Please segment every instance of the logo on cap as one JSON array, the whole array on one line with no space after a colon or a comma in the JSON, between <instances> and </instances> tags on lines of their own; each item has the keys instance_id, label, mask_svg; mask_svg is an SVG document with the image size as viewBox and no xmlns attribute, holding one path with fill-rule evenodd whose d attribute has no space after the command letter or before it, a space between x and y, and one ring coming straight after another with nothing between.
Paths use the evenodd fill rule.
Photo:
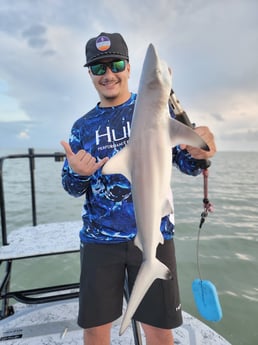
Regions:
<instances>
[{"instance_id":1,"label":"logo on cap","mask_svg":"<svg viewBox=\"0 0 258 345\"><path fill-rule=\"evenodd\" d=\"M100 36L96 41L96 48L100 51L105 51L109 49L111 45L111 42L109 38L105 36Z\"/></svg>"}]
</instances>

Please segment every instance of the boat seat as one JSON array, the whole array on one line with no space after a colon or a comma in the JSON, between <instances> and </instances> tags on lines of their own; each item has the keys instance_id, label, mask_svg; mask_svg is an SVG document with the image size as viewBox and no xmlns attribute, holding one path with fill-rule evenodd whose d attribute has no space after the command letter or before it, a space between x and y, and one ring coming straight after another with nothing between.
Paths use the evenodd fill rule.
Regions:
<instances>
[{"instance_id":1,"label":"boat seat","mask_svg":"<svg viewBox=\"0 0 258 345\"><path fill-rule=\"evenodd\" d=\"M0 251L0 261L17 260L26 258L60 254L67 253L78 252L80 248L79 232L82 225L82 221L77 221L73 222L65 222L41 224L36 226L26 226L10 232L8 236L8 245L1 246Z\"/></svg>"}]
</instances>

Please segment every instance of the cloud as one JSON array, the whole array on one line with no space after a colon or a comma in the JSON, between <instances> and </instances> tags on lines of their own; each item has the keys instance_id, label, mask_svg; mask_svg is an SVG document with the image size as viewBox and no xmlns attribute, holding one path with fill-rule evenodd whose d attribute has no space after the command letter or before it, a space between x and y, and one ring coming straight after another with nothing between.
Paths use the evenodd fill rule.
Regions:
<instances>
[{"instance_id":1,"label":"cloud","mask_svg":"<svg viewBox=\"0 0 258 345\"><path fill-rule=\"evenodd\" d=\"M26 129L24 130L20 132L19 131L18 138L23 140L25 140L23 139L28 140L30 138L29 131L30 130Z\"/></svg>"},{"instance_id":2,"label":"cloud","mask_svg":"<svg viewBox=\"0 0 258 345\"><path fill-rule=\"evenodd\" d=\"M46 31L46 27L45 27L41 24L37 24L29 27L29 28L22 32L22 36L26 38L28 40L28 44L33 48L42 48L47 44L47 40L45 37Z\"/></svg>"},{"instance_id":3,"label":"cloud","mask_svg":"<svg viewBox=\"0 0 258 345\"><path fill-rule=\"evenodd\" d=\"M29 128L31 125L26 121L18 121L14 122L4 122L0 123L0 146L3 150L3 148L8 148L27 147L27 145L31 143L29 135ZM20 140L22 139L28 139L26 140Z\"/></svg>"},{"instance_id":4,"label":"cloud","mask_svg":"<svg viewBox=\"0 0 258 345\"><path fill-rule=\"evenodd\" d=\"M32 38L30 37L40 36L44 35L46 32L46 27L41 24L35 24L33 25L32 25L27 29L23 31L22 35L25 37Z\"/></svg>"},{"instance_id":5,"label":"cloud","mask_svg":"<svg viewBox=\"0 0 258 345\"><path fill-rule=\"evenodd\" d=\"M0 76L8 86L8 90L0 89L0 120L5 121L6 130L12 132L14 143L21 132L27 133L29 137L24 142L39 146L54 145L61 139L67 138L72 123L96 104L98 96L87 75L87 69L82 67L85 62L84 49L87 40L103 31L122 33L128 43L131 66L130 88L133 92L137 90L142 64L147 45L151 42L156 46L161 57L167 61L173 72L173 87L177 96L193 122L210 126L218 141L219 148L240 149L249 149L250 136L255 141L255 134L258 129L258 103L257 99L258 89L258 24L257 20L258 2L251 0L246 1L238 0L221 1L187 0L166 0L143 2L133 0L126 2L116 0L87 2L83 0L62 2L57 0L35 1L14 1L2 0L0 11L0 34L1 46L0 63ZM241 145L236 135L241 135ZM2 142L2 121L0 139Z\"/></svg>"},{"instance_id":6,"label":"cloud","mask_svg":"<svg viewBox=\"0 0 258 345\"><path fill-rule=\"evenodd\" d=\"M210 113L211 117L220 122L223 122L224 120L223 115L222 115L218 113L211 113L211 115Z\"/></svg>"},{"instance_id":7,"label":"cloud","mask_svg":"<svg viewBox=\"0 0 258 345\"><path fill-rule=\"evenodd\" d=\"M3 122L11 122L24 121L28 121L29 119L28 115L26 113L20 106L17 100L14 98L8 95L9 90L9 86L4 80L0 80L0 123Z\"/></svg>"},{"instance_id":8,"label":"cloud","mask_svg":"<svg viewBox=\"0 0 258 345\"><path fill-rule=\"evenodd\" d=\"M225 133L221 134L221 138L225 140L233 141L234 142L237 140L241 142L243 142L248 141L251 145L253 142L257 142L258 134L258 130L246 129L240 130L242 129L236 129L238 130L233 130L233 131L229 133Z\"/></svg>"}]
</instances>

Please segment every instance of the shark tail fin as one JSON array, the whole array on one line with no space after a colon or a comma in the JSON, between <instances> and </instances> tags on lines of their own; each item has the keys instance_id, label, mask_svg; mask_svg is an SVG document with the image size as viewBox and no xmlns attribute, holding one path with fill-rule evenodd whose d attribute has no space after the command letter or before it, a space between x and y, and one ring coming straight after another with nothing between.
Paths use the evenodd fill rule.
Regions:
<instances>
[{"instance_id":1,"label":"shark tail fin","mask_svg":"<svg viewBox=\"0 0 258 345\"><path fill-rule=\"evenodd\" d=\"M120 335L122 335L129 325L132 317L149 288L153 284L154 280L158 278L167 280L172 278L169 268L157 259L155 257L155 261L150 262L144 261L141 266L135 282L133 288L128 304L125 314L123 318L120 330Z\"/></svg>"}]
</instances>

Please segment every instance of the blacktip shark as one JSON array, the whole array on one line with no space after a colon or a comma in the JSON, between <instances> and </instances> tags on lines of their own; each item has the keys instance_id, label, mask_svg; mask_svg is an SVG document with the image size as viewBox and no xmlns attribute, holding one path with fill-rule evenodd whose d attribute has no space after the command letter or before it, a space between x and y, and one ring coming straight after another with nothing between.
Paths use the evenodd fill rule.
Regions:
<instances>
[{"instance_id":1,"label":"blacktip shark","mask_svg":"<svg viewBox=\"0 0 258 345\"><path fill-rule=\"evenodd\" d=\"M164 240L160 230L161 217L173 213L173 206L171 185L171 148L178 144L185 144L209 150L205 142L190 128L170 117L168 103L172 82L171 73L166 63L159 58L154 47L151 43L147 50L144 62L132 121L131 132L128 144L105 164L102 170L102 174L122 174L130 181L135 213L137 229L137 234L134 241L135 245L139 247L142 252L143 260L134 285L120 329L120 336L129 325L130 321L142 299L155 279L171 279L171 273L169 269L156 258L156 250L159 243L163 244Z\"/></svg>"}]
</instances>

